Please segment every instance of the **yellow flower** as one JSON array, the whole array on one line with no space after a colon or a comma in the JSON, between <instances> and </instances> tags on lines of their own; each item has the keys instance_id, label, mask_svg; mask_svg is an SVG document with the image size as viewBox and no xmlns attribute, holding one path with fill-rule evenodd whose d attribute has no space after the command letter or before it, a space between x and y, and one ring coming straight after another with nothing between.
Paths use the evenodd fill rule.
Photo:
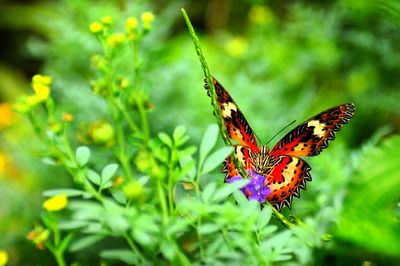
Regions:
<instances>
[{"instance_id":1,"label":"yellow flower","mask_svg":"<svg viewBox=\"0 0 400 266\"><path fill-rule=\"evenodd\" d=\"M0 129L5 128L11 125L14 119L14 113L13 113L11 105L8 103L1 103L0 106Z\"/></svg>"},{"instance_id":2,"label":"yellow flower","mask_svg":"<svg viewBox=\"0 0 400 266\"><path fill-rule=\"evenodd\" d=\"M50 198L43 203L43 207L48 211L52 212L53 211L58 211L63 209L67 206L68 202L68 197L64 194L60 194L62 195L57 195Z\"/></svg>"},{"instance_id":3,"label":"yellow flower","mask_svg":"<svg viewBox=\"0 0 400 266\"><path fill-rule=\"evenodd\" d=\"M136 30L138 27L138 21L136 17L128 17L126 22L125 25L126 30L129 31Z\"/></svg>"},{"instance_id":4,"label":"yellow flower","mask_svg":"<svg viewBox=\"0 0 400 266\"><path fill-rule=\"evenodd\" d=\"M107 43L109 46L114 48L120 45L124 42L125 38L125 36L124 35L120 33L116 33L107 38Z\"/></svg>"},{"instance_id":5,"label":"yellow flower","mask_svg":"<svg viewBox=\"0 0 400 266\"><path fill-rule=\"evenodd\" d=\"M72 122L74 120L74 116L72 114L64 112L62 115L62 120L65 122Z\"/></svg>"},{"instance_id":6,"label":"yellow flower","mask_svg":"<svg viewBox=\"0 0 400 266\"><path fill-rule=\"evenodd\" d=\"M152 12L146 11L148 12L143 12L141 15L141 19L143 23L152 23L154 20L154 16Z\"/></svg>"},{"instance_id":7,"label":"yellow flower","mask_svg":"<svg viewBox=\"0 0 400 266\"><path fill-rule=\"evenodd\" d=\"M89 129L89 135L95 143L100 144L106 144L111 142L114 138L114 130L111 124L105 121L97 121L92 124Z\"/></svg>"},{"instance_id":8,"label":"yellow flower","mask_svg":"<svg viewBox=\"0 0 400 266\"><path fill-rule=\"evenodd\" d=\"M0 250L0 266L3 266L7 264L9 259L8 254L5 250Z\"/></svg>"},{"instance_id":9,"label":"yellow flower","mask_svg":"<svg viewBox=\"0 0 400 266\"><path fill-rule=\"evenodd\" d=\"M150 29L154 20L154 14L148 11L141 14L141 20L143 24L143 29L148 30Z\"/></svg>"},{"instance_id":10,"label":"yellow flower","mask_svg":"<svg viewBox=\"0 0 400 266\"><path fill-rule=\"evenodd\" d=\"M108 16L104 16L102 19L102 22L106 25L111 25L113 22L113 20L111 16L107 15Z\"/></svg>"},{"instance_id":11,"label":"yellow flower","mask_svg":"<svg viewBox=\"0 0 400 266\"><path fill-rule=\"evenodd\" d=\"M7 160L6 156L5 155L3 152L0 152L0 174L4 172L6 170Z\"/></svg>"},{"instance_id":12,"label":"yellow flower","mask_svg":"<svg viewBox=\"0 0 400 266\"><path fill-rule=\"evenodd\" d=\"M125 78L121 78L119 81L119 87L122 89L126 89L129 85L129 80Z\"/></svg>"},{"instance_id":13,"label":"yellow flower","mask_svg":"<svg viewBox=\"0 0 400 266\"><path fill-rule=\"evenodd\" d=\"M52 83L52 79L51 77L46 75L37 74L32 77L32 83L41 83L45 85L50 86Z\"/></svg>"},{"instance_id":14,"label":"yellow flower","mask_svg":"<svg viewBox=\"0 0 400 266\"><path fill-rule=\"evenodd\" d=\"M115 179L112 186L114 187L118 187L124 183L125 179L125 177L121 176L119 176L116 178Z\"/></svg>"},{"instance_id":15,"label":"yellow flower","mask_svg":"<svg viewBox=\"0 0 400 266\"><path fill-rule=\"evenodd\" d=\"M247 41L243 38L239 37L237 37L232 39L227 43L226 48L227 52L232 56L237 57L239 57L244 54L247 49L248 45Z\"/></svg>"},{"instance_id":16,"label":"yellow flower","mask_svg":"<svg viewBox=\"0 0 400 266\"><path fill-rule=\"evenodd\" d=\"M48 99L50 94L50 88L49 86L42 83L39 83L35 82L32 84L33 90L34 90L37 97L42 101L44 101Z\"/></svg>"},{"instance_id":17,"label":"yellow flower","mask_svg":"<svg viewBox=\"0 0 400 266\"><path fill-rule=\"evenodd\" d=\"M259 5L254 5L250 10L248 14L250 20L253 24L260 25L265 24L273 20L273 14L271 10L268 7Z\"/></svg>"},{"instance_id":18,"label":"yellow flower","mask_svg":"<svg viewBox=\"0 0 400 266\"><path fill-rule=\"evenodd\" d=\"M94 22L92 22L89 27L90 32L95 33L95 34L99 33L103 30L103 26L100 22L96 21Z\"/></svg>"},{"instance_id":19,"label":"yellow flower","mask_svg":"<svg viewBox=\"0 0 400 266\"><path fill-rule=\"evenodd\" d=\"M143 196L145 191L144 187L142 183L138 181L130 181L129 183L125 185L122 189L125 195L130 199L137 199Z\"/></svg>"}]
</instances>

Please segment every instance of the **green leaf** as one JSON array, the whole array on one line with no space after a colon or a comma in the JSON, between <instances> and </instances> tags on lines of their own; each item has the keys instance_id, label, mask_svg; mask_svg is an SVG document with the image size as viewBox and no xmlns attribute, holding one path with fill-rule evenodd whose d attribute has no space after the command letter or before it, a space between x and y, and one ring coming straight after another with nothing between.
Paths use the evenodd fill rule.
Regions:
<instances>
[{"instance_id":1,"label":"green leaf","mask_svg":"<svg viewBox=\"0 0 400 266\"><path fill-rule=\"evenodd\" d=\"M271 218L272 212L272 210L270 206L264 206L264 207L261 212L257 220L257 224L256 225L257 230L261 230L265 228L269 222Z\"/></svg>"},{"instance_id":2,"label":"green leaf","mask_svg":"<svg viewBox=\"0 0 400 266\"><path fill-rule=\"evenodd\" d=\"M132 235L135 240L144 246L151 245L152 243L152 239L151 235L146 232L143 231L137 228L134 228L132 232Z\"/></svg>"},{"instance_id":3,"label":"green leaf","mask_svg":"<svg viewBox=\"0 0 400 266\"><path fill-rule=\"evenodd\" d=\"M94 171L90 169L89 169L87 173L87 178L93 183L97 185L100 185L101 181L100 175L98 174Z\"/></svg>"},{"instance_id":4,"label":"green leaf","mask_svg":"<svg viewBox=\"0 0 400 266\"><path fill-rule=\"evenodd\" d=\"M176 246L172 243L166 240L164 240L161 244L161 245L160 249L163 255L169 260L173 260L175 258L176 254Z\"/></svg>"},{"instance_id":5,"label":"green leaf","mask_svg":"<svg viewBox=\"0 0 400 266\"><path fill-rule=\"evenodd\" d=\"M234 192L232 193L235 199L235 200L241 207L245 205L246 203L247 205L248 200L244 194L239 190L234 190L236 191L232 191Z\"/></svg>"},{"instance_id":6,"label":"green leaf","mask_svg":"<svg viewBox=\"0 0 400 266\"><path fill-rule=\"evenodd\" d=\"M80 228L84 227L88 225L88 221L76 220L72 220L68 221L63 221L59 222L58 227L59 229L64 230L71 230Z\"/></svg>"},{"instance_id":7,"label":"green leaf","mask_svg":"<svg viewBox=\"0 0 400 266\"><path fill-rule=\"evenodd\" d=\"M105 259L114 259L122 261L127 264L132 265L138 265L139 259L138 261L138 257L130 250L126 249L116 249L112 250L105 250L101 252L100 251L100 256Z\"/></svg>"},{"instance_id":8,"label":"green leaf","mask_svg":"<svg viewBox=\"0 0 400 266\"><path fill-rule=\"evenodd\" d=\"M42 195L46 197L50 197L58 195L64 194L69 197L79 196L83 196L89 194L88 192L76 189L62 188L60 189L55 189L47 190L42 193Z\"/></svg>"},{"instance_id":9,"label":"green leaf","mask_svg":"<svg viewBox=\"0 0 400 266\"><path fill-rule=\"evenodd\" d=\"M177 126L173 133L173 139L176 145L176 146L180 146L184 144L188 139L188 136L185 136L186 131L186 127L182 126Z\"/></svg>"},{"instance_id":10,"label":"green leaf","mask_svg":"<svg viewBox=\"0 0 400 266\"><path fill-rule=\"evenodd\" d=\"M216 143L219 130L217 125L215 124L211 124L207 129L201 143L200 148L199 155L199 161L201 165L211 150L212 150Z\"/></svg>"},{"instance_id":11,"label":"green leaf","mask_svg":"<svg viewBox=\"0 0 400 266\"><path fill-rule=\"evenodd\" d=\"M202 169L202 175L206 174L210 172L216 168L217 166L221 165L226 158L232 153L233 149L232 147L223 147L210 155L206 160Z\"/></svg>"},{"instance_id":12,"label":"green leaf","mask_svg":"<svg viewBox=\"0 0 400 266\"><path fill-rule=\"evenodd\" d=\"M346 191L348 196L343 205L343 209L337 227L337 237L341 238L345 241L354 243L354 245L365 248L377 253L386 254L392 256L400 256L400 235L398 214L399 208L399 191L400 183L399 172L400 158L399 154L400 148L400 135L396 135L386 139L378 146L374 146L363 149L359 159L360 164L354 169L349 178L351 182Z\"/></svg>"},{"instance_id":13,"label":"green leaf","mask_svg":"<svg viewBox=\"0 0 400 266\"><path fill-rule=\"evenodd\" d=\"M272 237L262 243L262 248L266 248L267 249L272 248L278 252L280 252L282 249L289 241L292 236L292 232L289 230L285 230L276 234Z\"/></svg>"},{"instance_id":14,"label":"green leaf","mask_svg":"<svg viewBox=\"0 0 400 266\"><path fill-rule=\"evenodd\" d=\"M208 184L207 185L201 195L203 200L205 203L209 202L209 201L216 189L216 184L217 183L213 182Z\"/></svg>"},{"instance_id":15,"label":"green leaf","mask_svg":"<svg viewBox=\"0 0 400 266\"><path fill-rule=\"evenodd\" d=\"M101 178L101 183L104 184L108 182L108 181L112 179L112 178L116 172L118 168L118 164L110 164L106 166L105 166L103 170L102 169Z\"/></svg>"},{"instance_id":16,"label":"green leaf","mask_svg":"<svg viewBox=\"0 0 400 266\"><path fill-rule=\"evenodd\" d=\"M202 224L198 229L198 232L201 234L210 234L218 231L219 229L220 231L220 226L218 224L210 223L204 223L206 224Z\"/></svg>"},{"instance_id":17,"label":"green leaf","mask_svg":"<svg viewBox=\"0 0 400 266\"><path fill-rule=\"evenodd\" d=\"M167 146L171 148L173 145L172 139L165 133L164 132L160 132L158 135L158 136L163 143L167 145Z\"/></svg>"},{"instance_id":18,"label":"green leaf","mask_svg":"<svg viewBox=\"0 0 400 266\"><path fill-rule=\"evenodd\" d=\"M104 236L100 235L88 235L90 236L86 236L74 241L70 246L69 249L69 251L74 252L76 252L92 245L104 238Z\"/></svg>"},{"instance_id":19,"label":"green leaf","mask_svg":"<svg viewBox=\"0 0 400 266\"><path fill-rule=\"evenodd\" d=\"M90 156L90 149L88 147L84 146L81 146L77 148L76 153L76 160L79 166L83 166L87 164L89 160Z\"/></svg>"},{"instance_id":20,"label":"green leaf","mask_svg":"<svg viewBox=\"0 0 400 266\"><path fill-rule=\"evenodd\" d=\"M242 179L244 180L239 180L229 184L224 184L223 187L218 190L217 190L212 199L215 202L219 202L224 200L231 194L235 191L238 191L240 188L245 186L249 181L248 179Z\"/></svg>"}]
</instances>

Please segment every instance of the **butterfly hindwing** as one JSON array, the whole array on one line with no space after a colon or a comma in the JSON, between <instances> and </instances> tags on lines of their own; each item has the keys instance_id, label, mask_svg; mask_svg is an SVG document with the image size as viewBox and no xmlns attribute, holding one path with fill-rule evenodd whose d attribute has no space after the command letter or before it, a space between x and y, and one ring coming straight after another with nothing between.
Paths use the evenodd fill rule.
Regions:
<instances>
[{"instance_id":1,"label":"butterfly hindwing","mask_svg":"<svg viewBox=\"0 0 400 266\"><path fill-rule=\"evenodd\" d=\"M229 136L231 139L237 141L241 145L249 147L252 151L258 151L259 149L253 131L244 116L235 102L229 94L219 82L215 79L213 79L213 83L217 94L219 109L220 107L222 117ZM205 87L207 89L208 95L210 95L209 88L206 82Z\"/></svg>"},{"instance_id":2,"label":"butterfly hindwing","mask_svg":"<svg viewBox=\"0 0 400 266\"><path fill-rule=\"evenodd\" d=\"M244 171L253 168L250 156L251 150L245 146L239 145L234 145L234 150L233 155L243 167ZM233 162L231 156L228 156L225 161L224 164L223 173L225 173L226 174L225 179L235 176L239 176L240 175Z\"/></svg>"},{"instance_id":3,"label":"butterfly hindwing","mask_svg":"<svg viewBox=\"0 0 400 266\"><path fill-rule=\"evenodd\" d=\"M274 147L271 151L270 155L276 157L281 155L300 156L314 156L319 154L322 150L328 146L328 142L334 139L335 132L340 130L342 124L346 124L351 119L354 112L354 105L351 103L347 103L329 109L311 118L295 128L283 137Z\"/></svg>"},{"instance_id":4,"label":"butterfly hindwing","mask_svg":"<svg viewBox=\"0 0 400 266\"><path fill-rule=\"evenodd\" d=\"M271 190L271 194L267 196L267 200L279 211L282 207L286 206L291 207L291 203L293 196L300 197L300 189L305 189L306 182L311 180L310 172L311 168L306 162L299 158L290 156L280 156L271 163L272 171L265 177Z\"/></svg>"}]
</instances>

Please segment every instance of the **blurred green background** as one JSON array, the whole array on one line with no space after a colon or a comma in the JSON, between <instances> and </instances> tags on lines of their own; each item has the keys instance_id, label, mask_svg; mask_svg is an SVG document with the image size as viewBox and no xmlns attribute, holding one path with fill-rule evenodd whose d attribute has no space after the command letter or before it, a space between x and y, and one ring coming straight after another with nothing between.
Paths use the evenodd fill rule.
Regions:
<instances>
[{"instance_id":1,"label":"blurred green background","mask_svg":"<svg viewBox=\"0 0 400 266\"><path fill-rule=\"evenodd\" d=\"M101 50L88 29L88 24L108 14L121 26L127 17L150 9L156 16L154 29L144 41L141 51L144 86L154 107L150 119L153 135L160 131L171 132L178 125L187 126L192 143L197 145L208 125L215 122L210 101L203 88L202 72L179 9L184 6L194 24L213 75L222 83L236 101L261 140L265 143L278 131L294 120L298 123L327 108L345 102L355 102L356 114L349 124L344 127L328 150L317 158L311 158L313 181L302 194L302 198L294 201L294 210L285 212L313 224L316 230L328 228L331 240L313 251L312 257L315 265L400 265L400 170L400 2L395 0L277 1L248 0L168 1L107 1L65 0L61 1L0 1L0 131L0 249L9 252L11 265L51 265L52 259L47 251L37 250L25 237L38 219L43 190L70 184L69 178L61 169L46 166L39 161L42 142L35 138L29 123L11 112L11 105L19 95L30 91L30 77L39 72L53 76L54 82L54 97L64 109L74 114L77 122L76 134L80 135L85 125L104 119L105 104L92 94L89 81L95 76L90 64L92 54ZM131 66L120 68L121 73L129 73ZM270 143L274 143L288 131L286 130ZM222 174L215 173L215 178L223 179Z\"/></svg>"}]
</instances>

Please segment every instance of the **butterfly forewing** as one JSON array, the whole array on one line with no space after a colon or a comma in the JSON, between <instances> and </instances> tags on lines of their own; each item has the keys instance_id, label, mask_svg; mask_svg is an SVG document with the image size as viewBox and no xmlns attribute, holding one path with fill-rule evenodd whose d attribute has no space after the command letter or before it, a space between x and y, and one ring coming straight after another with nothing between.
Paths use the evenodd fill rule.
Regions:
<instances>
[{"instance_id":1,"label":"butterfly forewing","mask_svg":"<svg viewBox=\"0 0 400 266\"><path fill-rule=\"evenodd\" d=\"M215 88L218 99L218 103L225 126L227 130L228 134L231 139L236 141L240 144L249 148L254 151L258 151L259 149L253 131L244 116L235 102L229 94L217 80L213 78L213 83ZM206 82L205 87L207 89L208 95L210 95L209 88Z\"/></svg>"},{"instance_id":2,"label":"butterfly forewing","mask_svg":"<svg viewBox=\"0 0 400 266\"><path fill-rule=\"evenodd\" d=\"M351 119L354 112L354 105L350 103L343 104L324 111L301 124L284 136L274 147L271 151L270 156L274 156L277 157L281 155L300 156L314 156L319 154L322 150L328 146L328 142L334 139L335 132L340 130L342 124L346 124Z\"/></svg>"}]
</instances>

